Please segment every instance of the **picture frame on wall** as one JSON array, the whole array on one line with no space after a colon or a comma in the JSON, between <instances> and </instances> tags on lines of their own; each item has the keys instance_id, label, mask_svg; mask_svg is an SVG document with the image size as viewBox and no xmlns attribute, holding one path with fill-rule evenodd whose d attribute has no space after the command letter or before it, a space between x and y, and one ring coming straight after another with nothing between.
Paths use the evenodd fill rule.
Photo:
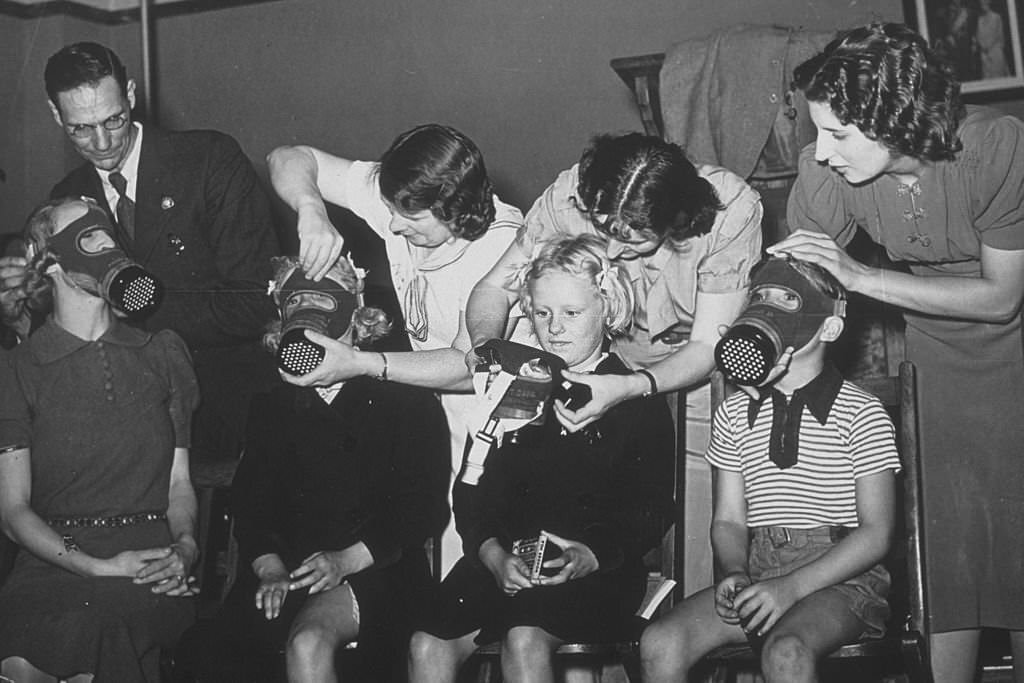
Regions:
<instances>
[{"instance_id":1,"label":"picture frame on wall","mask_svg":"<svg viewBox=\"0 0 1024 683\"><path fill-rule=\"evenodd\" d=\"M934 50L950 61L956 70L966 101L981 101L1021 95L1024 91L1024 59L1021 40L1021 16L1024 0L906 0L904 4L908 23L925 37Z\"/></svg>"}]
</instances>

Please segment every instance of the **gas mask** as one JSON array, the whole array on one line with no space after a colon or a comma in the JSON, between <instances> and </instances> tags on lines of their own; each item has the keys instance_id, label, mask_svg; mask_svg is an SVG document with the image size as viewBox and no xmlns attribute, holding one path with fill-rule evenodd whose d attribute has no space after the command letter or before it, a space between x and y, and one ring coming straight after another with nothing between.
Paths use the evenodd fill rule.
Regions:
<instances>
[{"instance_id":1,"label":"gas mask","mask_svg":"<svg viewBox=\"0 0 1024 683\"><path fill-rule=\"evenodd\" d=\"M798 350L811 341L827 317L845 315L845 300L832 298L818 290L805 276L793 268L786 258L774 257L763 263L752 279L748 305L715 347L715 363L726 378L736 384L754 386L762 383L787 347Z\"/></svg>"},{"instance_id":2,"label":"gas mask","mask_svg":"<svg viewBox=\"0 0 1024 683\"><path fill-rule=\"evenodd\" d=\"M139 317L150 312L158 306L163 296L163 287L160 281L128 257L115 241L112 227L105 212L97 207L90 206L86 214L74 220L58 233L49 237L46 242L47 248L55 254L57 261L66 272L73 272L89 275L97 281L99 288L98 294L113 307L128 317Z\"/></svg>"},{"instance_id":3,"label":"gas mask","mask_svg":"<svg viewBox=\"0 0 1024 683\"><path fill-rule=\"evenodd\" d=\"M329 275L317 282L308 279L297 265L284 279L275 295L279 308L282 324L282 335L277 354L278 367L291 375L304 375L316 368L322 361L326 352L324 347L309 340L304 334L304 330L311 330L335 339L339 338L349 329L353 313L361 304L359 295L348 291Z\"/></svg>"}]
</instances>

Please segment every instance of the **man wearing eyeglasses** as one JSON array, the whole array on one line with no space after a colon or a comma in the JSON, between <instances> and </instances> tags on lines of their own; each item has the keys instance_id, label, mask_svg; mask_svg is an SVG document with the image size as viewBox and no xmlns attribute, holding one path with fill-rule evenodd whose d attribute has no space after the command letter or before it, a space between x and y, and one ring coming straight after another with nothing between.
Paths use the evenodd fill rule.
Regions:
<instances>
[{"instance_id":1,"label":"man wearing eyeglasses","mask_svg":"<svg viewBox=\"0 0 1024 683\"><path fill-rule=\"evenodd\" d=\"M258 340L274 311L264 289L270 276L270 258L280 252L269 200L248 158L232 137L215 131L167 131L133 120L136 86L116 54L100 44L85 42L66 46L49 58L45 72L45 84L52 116L85 162L54 187L51 197L90 196L109 209L125 252L162 281L167 291L162 305L141 325L152 330L168 328L182 335L192 351L203 399L197 418L194 448L198 456L229 455L240 438L249 393L276 380L272 359L258 348Z\"/></svg>"}]
</instances>

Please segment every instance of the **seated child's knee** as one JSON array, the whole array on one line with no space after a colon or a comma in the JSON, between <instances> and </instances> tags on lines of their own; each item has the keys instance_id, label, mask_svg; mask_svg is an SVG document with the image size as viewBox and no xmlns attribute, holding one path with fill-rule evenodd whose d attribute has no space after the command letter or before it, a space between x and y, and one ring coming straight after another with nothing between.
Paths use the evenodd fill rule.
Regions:
<instances>
[{"instance_id":1,"label":"seated child's knee","mask_svg":"<svg viewBox=\"0 0 1024 683\"><path fill-rule=\"evenodd\" d=\"M445 641L427 633L422 631L417 631L411 636L408 651L408 656L410 661L424 663L433 661L437 659L445 649Z\"/></svg>"},{"instance_id":2,"label":"seated child's knee","mask_svg":"<svg viewBox=\"0 0 1024 683\"><path fill-rule=\"evenodd\" d=\"M805 675L814 668L814 653L798 635L791 634L769 635L765 642L761 657L764 674L768 680L792 680L796 677Z\"/></svg>"},{"instance_id":3,"label":"seated child's knee","mask_svg":"<svg viewBox=\"0 0 1024 683\"><path fill-rule=\"evenodd\" d=\"M555 645L555 641L538 627L519 626L511 629L507 632L503 644L503 656L511 656L517 659L528 659L542 655L546 658Z\"/></svg>"},{"instance_id":4,"label":"seated child's knee","mask_svg":"<svg viewBox=\"0 0 1024 683\"><path fill-rule=\"evenodd\" d=\"M328 646L327 639L321 628L305 625L292 630L289 636L286 648L286 655L289 661L293 663L308 662L319 656L324 648Z\"/></svg>"}]
</instances>

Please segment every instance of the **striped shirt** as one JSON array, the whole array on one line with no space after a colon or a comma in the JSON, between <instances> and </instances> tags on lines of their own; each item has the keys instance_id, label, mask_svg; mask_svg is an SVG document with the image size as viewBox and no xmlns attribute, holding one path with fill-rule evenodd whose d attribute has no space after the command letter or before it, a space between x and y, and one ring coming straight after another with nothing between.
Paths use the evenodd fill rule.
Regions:
<instances>
[{"instance_id":1,"label":"striped shirt","mask_svg":"<svg viewBox=\"0 0 1024 683\"><path fill-rule=\"evenodd\" d=\"M748 425L748 406L751 400L744 392L738 392L727 399L715 413L710 444L706 456L711 466L743 475L748 527L777 526L808 528L826 525L858 526L855 483L858 478L888 470L900 471L900 463L895 444L895 430L888 414L878 399L855 385L844 381L824 425L819 423L804 406L801 422L798 463L790 468L780 469L769 458L769 440L772 424L772 400L763 402L751 429Z\"/></svg>"}]
</instances>

